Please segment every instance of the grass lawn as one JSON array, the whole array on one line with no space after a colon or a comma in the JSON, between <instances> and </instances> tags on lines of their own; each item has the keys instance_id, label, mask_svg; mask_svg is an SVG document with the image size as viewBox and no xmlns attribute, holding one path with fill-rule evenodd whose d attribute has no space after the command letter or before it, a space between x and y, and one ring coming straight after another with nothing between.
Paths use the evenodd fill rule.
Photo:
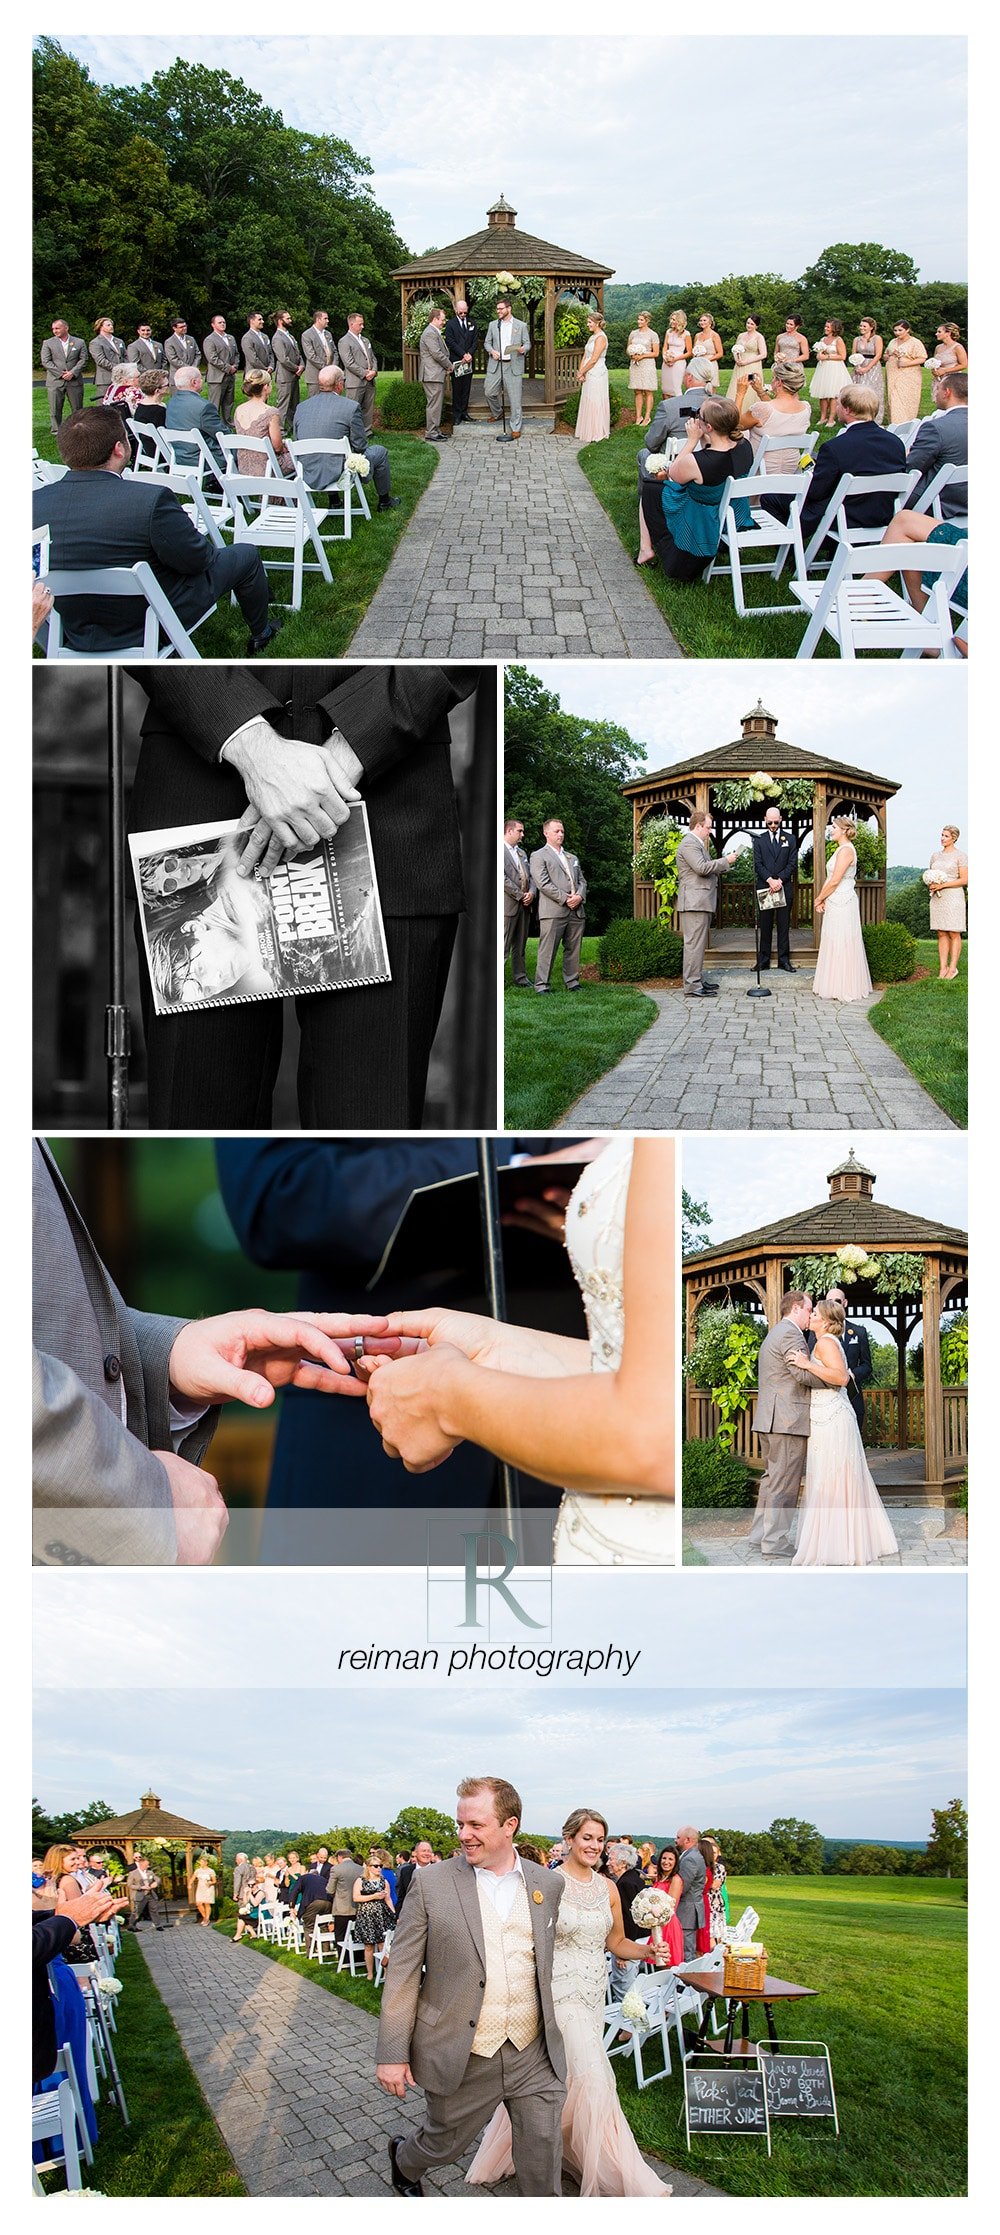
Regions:
<instances>
[{"instance_id":1,"label":"grass lawn","mask_svg":"<svg viewBox=\"0 0 1000 2235\"><path fill-rule=\"evenodd\" d=\"M124 1989L118 2003L118 2030L113 2039L131 2121L127 2129L106 2094L97 2108L100 2136L93 2169L85 2169L86 2184L114 2196L242 2196L247 2194L184 2052L173 2021L149 1973L135 1937L125 1933L117 1970Z\"/></svg>"},{"instance_id":2,"label":"grass lawn","mask_svg":"<svg viewBox=\"0 0 1000 2235\"><path fill-rule=\"evenodd\" d=\"M255 1940L250 1943L258 1952L311 1980L320 1987L378 2016L381 2005L381 1993L364 1978L353 1978L346 1972L339 1975L333 1962L319 1963L291 1950L277 1947L274 1943ZM232 1941L235 1933L235 1922L216 1922L214 1929Z\"/></svg>"},{"instance_id":3,"label":"grass lawn","mask_svg":"<svg viewBox=\"0 0 1000 2235\"><path fill-rule=\"evenodd\" d=\"M734 2195L780 2197L964 2195L966 2058L965 1983L967 1913L960 1881L813 1877L728 1881L732 1917L750 1900L761 1916L760 1932L776 1975L818 1989L816 2001L776 2012L779 2035L827 2042L842 2129L837 2140L829 2123L777 2122L770 2161L763 2141L697 2139L690 2154L684 2149L683 2088L677 2056L670 2080L638 2093L621 2060L614 2060L622 2100L639 2145Z\"/></svg>"},{"instance_id":4,"label":"grass lawn","mask_svg":"<svg viewBox=\"0 0 1000 2235\"><path fill-rule=\"evenodd\" d=\"M874 1031L897 1053L936 1102L960 1127L967 1125L968 1093L967 948L964 941L957 980L939 982L937 940L918 940L916 966L926 968L932 976L888 986L869 1014Z\"/></svg>"},{"instance_id":5,"label":"grass lawn","mask_svg":"<svg viewBox=\"0 0 1000 2235\"><path fill-rule=\"evenodd\" d=\"M535 993L512 987L509 964L506 971L504 1029L505 1065L504 1125L514 1132L549 1130L583 1091L608 1071L632 1047L658 1014L654 1002L638 989L587 982L585 996L562 991L561 960L557 959L547 1011L539 1012ZM580 956L584 967L596 964L598 939L584 937ZM538 941L529 938L526 953L527 974L533 981Z\"/></svg>"},{"instance_id":6,"label":"grass lawn","mask_svg":"<svg viewBox=\"0 0 1000 2235\"><path fill-rule=\"evenodd\" d=\"M796 612L767 619L739 619L734 610L731 586L727 579L687 584L668 582L658 567L641 569L642 578L686 654L697 658L794 657L804 633L805 617ZM636 455L641 440L634 426L615 430L607 441L583 446L579 454L582 468L631 557L637 549ZM764 574L748 578L748 598L754 605L778 605L791 602L787 571L777 584ZM839 658L833 639L824 633L815 658ZM931 376L924 374L921 399L921 415L932 411ZM819 403L812 408L811 427L818 426Z\"/></svg>"},{"instance_id":7,"label":"grass lawn","mask_svg":"<svg viewBox=\"0 0 1000 2235\"><path fill-rule=\"evenodd\" d=\"M402 499L399 509L356 524L350 541L327 546L333 582L330 587L317 575L307 575L303 589L303 605L299 614L285 613L281 633L264 656L280 659L333 657L345 652L375 593L414 508L437 467L437 447L411 434L389 430L377 435L390 452L393 494ZM196 645L203 658L245 658L248 629L239 610L226 602L197 630ZM33 388L33 444L43 458L58 460L58 450L49 428L45 386ZM269 576L273 595L279 600L291 596L290 574L277 569ZM377 399L399 374L378 375ZM372 501L374 492L370 482L366 491Z\"/></svg>"}]
</instances>

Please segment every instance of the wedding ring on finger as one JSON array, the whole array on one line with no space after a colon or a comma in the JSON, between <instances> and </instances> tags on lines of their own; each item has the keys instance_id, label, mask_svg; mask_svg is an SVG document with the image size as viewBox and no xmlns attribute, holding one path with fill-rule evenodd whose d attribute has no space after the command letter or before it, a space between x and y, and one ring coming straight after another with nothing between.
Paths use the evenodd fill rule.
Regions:
<instances>
[{"instance_id":1,"label":"wedding ring on finger","mask_svg":"<svg viewBox=\"0 0 1000 2235\"><path fill-rule=\"evenodd\" d=\"M358 1334L353 1339L353 1362L356 1373L363 1360L364 1356L364 1338Z\"/></svg>"}]
</instances>

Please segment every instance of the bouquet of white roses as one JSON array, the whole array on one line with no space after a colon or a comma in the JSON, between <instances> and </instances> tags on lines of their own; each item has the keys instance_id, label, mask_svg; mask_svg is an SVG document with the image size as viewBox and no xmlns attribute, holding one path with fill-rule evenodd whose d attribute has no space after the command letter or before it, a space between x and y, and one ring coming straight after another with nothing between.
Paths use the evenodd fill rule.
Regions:
<instances>
[{"instance_id":1,"label":"bouquet of white roses","mask_svg":"<svg viewBox=\"0 0 1000 2235\"><path fill-rule=\"evenodd\" d=\"M624 1997L619 2007L621 2015L624 2019L632 2023L641 2024L648 2016L646 2004L641 1992L636 1988L631 1988Z\"/></svg>"},{"instance_id":2,"label":"bouquet of white roses","mask_svg":"<svg viewBox=\"0 0 1000 2235\"><path fill-rule=\"evenodd\" d=\"M362 480L370 476L370 460L363 454L348 452L345 461L346 470Z\"/></svg>"},{"instance_id":3,"label":"bouquet of white roses","mask_svg":"<svg viewBox=\"0 0 1000 2235\"><path fill-rule=\"evenodd\" d=\"M863 352L852 352L849 357L848 361L852 366L857 367L863 366L867 361Z\"/></svg>"},{"instance_id":4,"label":"bouquet of white roses","mask_svg":"<svg viewBox=\"0 0 1000 2235\"><path fill-rule=\"evenodd\" d=\"M663 1929L674 1913L675 1902L664 1889L653 1887L641 1891L632 1902L631 1911L633 1923L642 1930L650 1930L654 1947L661 1947L663 1939Z\"/></svg>"}]
</instances>

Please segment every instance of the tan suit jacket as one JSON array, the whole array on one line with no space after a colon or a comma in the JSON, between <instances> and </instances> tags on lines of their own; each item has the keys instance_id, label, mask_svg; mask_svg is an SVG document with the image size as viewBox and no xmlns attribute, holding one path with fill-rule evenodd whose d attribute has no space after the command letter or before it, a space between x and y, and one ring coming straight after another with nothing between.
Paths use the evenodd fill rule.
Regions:
<instances>
[{"instance_id":1,"label":"tan suit jacket","mask_svg":"<svg viewBox=\"0 0 1000 2235\"><path fill-rule=\"evenodd\" d=\"M443 332L430 324L421 336L419 347L419 378L424 385L442 384L451 371L451 357L443 338Z\"/></svg>"},{"instance_id":2,"label":"tan suit jacket","mask_svg":"<svg viewBox=\"0 0 1000 2235\"><path fill-rule=\"evenodd\" d=\"M718 895L718 878L732 866L723 859L712 859L702 841L689 831L677 851L678 884L676 904L677 913L714 913Z\"/></svg>"},{"instance_id":3,"label":"tan suit jacket","mask_svg":"<svg viewBox=\"0 0 1000 2235\"><path fill-rule=\"evenodd\" d=\"M364 339L347 330L335 347L345 374L345 393L354 399L374 385L365 378L367 373L373 366L377 371L377 359L370 342L366 348Z\"/></svg>"},{"instance_id":4,"label":"tan suit jacket","mask_svg":"<svg viewBox=\"0 0 1000 2235\"><path fill-rule=\"evenodd\" d=\"M808 1359L808 1347L804 1333L787 1317L768 1332L758 1356L758 1388L753 1420L754 1429L760 1434L808 1436L810 1428L810 1397L812 1388L820 1384L804 1380L787 1363L796 1353Z\"/></svg>"},{"instance_id":5,"label":"tan suit jacket","mask_svg":"<svg viewBox=\"0 0 1000 2235\"><path fill-rule=\"evenodd\" d=\"M583 903L586 899L587 885L577 857L564 848L566 858L572 868L573 879L571 883L558 853L549 845L532 853L530 861L531 878L537 890L540 919L567 914L567 901L574 889L580 896Z\"/></svg>"}]
</instances>

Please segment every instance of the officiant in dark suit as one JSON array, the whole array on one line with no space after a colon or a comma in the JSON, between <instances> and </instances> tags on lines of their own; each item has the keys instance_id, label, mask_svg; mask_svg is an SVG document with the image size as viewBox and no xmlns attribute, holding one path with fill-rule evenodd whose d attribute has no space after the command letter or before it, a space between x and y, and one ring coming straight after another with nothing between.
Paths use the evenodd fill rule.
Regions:
<instances>
[{"instance_id":1,"label":"officiant in dark suit","mask_svg":"<svg viewBox=\"0 0 1000 2235\"><path fill-rule=\"evenodd\" d=\"M767 971L771 964L772 926L777 922L777 959L779 968L789 972L795 970L790 958L790 920L796 864L795 842L791 832L783 828L780 809L776 806L766 809L764 830L753 835L753 868L755 888L760 889L766 885L772 893L783 892L784 906L773 909L758 909L760 970Z\"/></svg>"},{"instance_id":2,"label":"officiant in dark suit","mask_svg":"<svg viewBox=\"0 0 1000 2235\"><path fill-rule=\"evenodd\" d=\"M827 1291L826 1301L838 1303L845 1312L845 1324L841 1340L851 1377L846 1392L855 1414L863 1442L865 1425L864 1388L875 1377L868 1333L864 1326L848 1318L848 1303L845 1291L838 1287ZM806 1337L810 1354L815 1346L816 1336L810 1332Z\"/></svg>"},{"instance_id":3,"label":"officiant in dark suit","mask_svg":"<svg viewBox=\"0 0 1000 2235\"><path fill-rule=\"evenodd\" d=\"M452 427L467 422L471 395L473 362L479 338L479 330L475 321L469 317L468 305L464 298L460 297L455 300L454 314L445 322L443 337L452 361Z\"/></svg>"}]
</instances>

